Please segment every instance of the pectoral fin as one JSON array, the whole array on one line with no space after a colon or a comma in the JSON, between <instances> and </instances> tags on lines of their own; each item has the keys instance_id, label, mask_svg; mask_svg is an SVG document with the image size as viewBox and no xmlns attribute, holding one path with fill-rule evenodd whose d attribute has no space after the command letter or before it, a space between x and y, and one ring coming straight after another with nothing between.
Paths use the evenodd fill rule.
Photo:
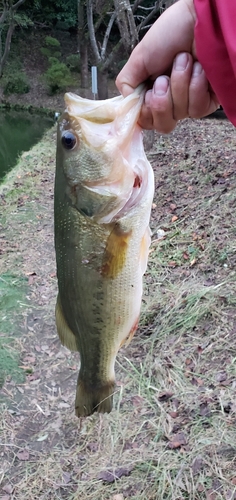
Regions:
<instances>
[{"instance_id":1,"label":"pectoral fin","mask_svg":"<svg viewBox=\"0 0 236 500\"><path fill-rule=\"evenodd\" d=\"M69 327L64 317L60 301L60 298L58 294L55 313L56 319L56 324L57 330L61 343L66 346L66 347L72 351L78 351L78 347L76 343L76 338L75 336Z\"/></svg>"},{"instance_id":2,"label":"pectoral fin","mask_svg":"<svg viewBox=\"0 0 236 500\"><path fill-rule=\"evenodd\" d=\"M131 237L132 231L125 232L120 228L119 224L115 224L115 225L108 238L106 247L103 258L102 272L102 276L113 279L121 272L125 264L128 247L129 242Z\"/></svg>"}]
</instances>

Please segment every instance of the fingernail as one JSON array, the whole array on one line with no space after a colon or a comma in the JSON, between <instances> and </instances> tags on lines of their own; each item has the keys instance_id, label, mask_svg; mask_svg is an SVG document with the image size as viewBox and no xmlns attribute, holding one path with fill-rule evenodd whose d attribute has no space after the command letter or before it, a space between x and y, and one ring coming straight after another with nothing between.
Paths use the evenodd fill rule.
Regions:
<instances>
[{"instance_id":1,"label":"fingernail","mask_svg":"<svg viewBox=\"0 0 236 500\"><path fill-rule=\"evenodd\" d=\"M177 55L174 62L174 69L178 71L182 71L186 69L189 59L189 57L187 53L181 53Z\"/></svg>"},{"instance_id":2,"label":"fingernail","mask_svg":"<svg viewBox=\"0 0 236 500\"><path fill-rule=\"evenodd\" d=\"M202 73L203 69L201 64L199 62L195 62L193 66L192 76L194 77L198 76Z\"/></svg>"},{"instance_id":3,"label":"fingernail","mask_svg":"<svg viewBox=\"0 0 236 500\"><path fill-rule=\"evenodd\" d=\"M166 93L169 87L169 80L168 78L164 76L161 76L156 79L156 80L153 87L154 93L159 96L164 96Z\"/></svg>"}]
</instances>

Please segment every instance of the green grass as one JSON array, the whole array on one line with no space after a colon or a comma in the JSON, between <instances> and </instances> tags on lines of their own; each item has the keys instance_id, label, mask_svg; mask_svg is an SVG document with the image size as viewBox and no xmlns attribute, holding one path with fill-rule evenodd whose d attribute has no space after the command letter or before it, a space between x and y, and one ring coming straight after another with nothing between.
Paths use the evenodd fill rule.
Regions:
<instances>
[{"instance_id":1,"label":"green grass","mask_svg":"<svg viewBox=\"0 0 236 500\"><path fill-rule=\"evenodd\" d=\"M24 379L24 372L19 367L19 352L11 345L14 344L14 340L22 334L22 326L19 324L22 311L27 305L26 303L26 297L27 283L25 278L16 276L9 273L0 275L0 360L0 380L2 385L5 378L9 375L15 380L21 383Z\"/></svg>"}]
</instances>

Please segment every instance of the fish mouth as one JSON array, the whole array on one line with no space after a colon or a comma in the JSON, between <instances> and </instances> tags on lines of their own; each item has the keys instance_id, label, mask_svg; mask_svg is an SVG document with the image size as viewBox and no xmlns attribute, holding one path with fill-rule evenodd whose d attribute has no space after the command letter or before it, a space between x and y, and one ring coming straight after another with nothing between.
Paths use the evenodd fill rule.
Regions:
<instances>
[{"instance_id":1,"label":"fish mouth","mask_svg":"<svg viewBox=\"0 0 236 500\"><path fill-rule=\"evenodd\" d=\"M93 101L89 99L83 98L71 92L66 93L64 97L67 112L74 117L80 117L92 122L101 124L113 122L122 112L123 105L126 107L126 113L132 107L134 102L143 101L146 88L146 84L140 84L134 91L134 92L125 98L121 95L112 98L107 100L101 100Z\"/></svg>"}]
</instances>

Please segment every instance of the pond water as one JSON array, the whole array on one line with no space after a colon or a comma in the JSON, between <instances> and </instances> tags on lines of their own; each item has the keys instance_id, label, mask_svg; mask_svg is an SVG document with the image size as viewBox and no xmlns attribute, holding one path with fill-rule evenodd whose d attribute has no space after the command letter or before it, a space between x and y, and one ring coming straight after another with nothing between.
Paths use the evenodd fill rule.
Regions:
<instances>
[{"instance_id":1,"label":"pond water","mask_svg":"<svg viewBox=\"0 0 236 500\"><path fill-rule=\"evenodd\" d=\"M0 112L0 182L6 173L13 168L17 161L17 159L20 153L28 150L41 139L42 136L46 129L53 125L53 119L40 115L32 114L28 112L8 110L4 110Z\"/></svg>"}]
</instances>

